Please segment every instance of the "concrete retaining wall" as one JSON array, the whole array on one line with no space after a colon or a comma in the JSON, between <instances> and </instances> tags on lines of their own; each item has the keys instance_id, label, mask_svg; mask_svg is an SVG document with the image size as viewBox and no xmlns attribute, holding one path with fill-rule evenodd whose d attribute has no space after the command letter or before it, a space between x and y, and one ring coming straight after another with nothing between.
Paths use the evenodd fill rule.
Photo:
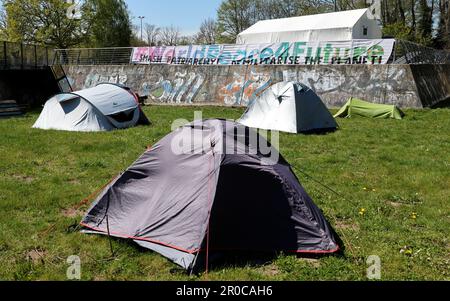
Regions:
<instances>
[{"instance_id":1,"label":"concrete retaining wall","mask_svg":"<svg viewBox=\"0 0 450 301\"><path fill-rule=\"evenodd\" d=\"M411 65L411 68L420 98L424 107L431 107L450 102L450 65Z\"/></svg>"},{"instance_id":2,"label":"concrete retaining wall","mask_svg":"<svg viewBox=\"0 0 450 301\"><path fill-rule=\"evenodd\" d=\"M149 103L166 104L178 104L244 106L257 97L268 87L273 84L285 80L293 80L302 82L309 86L321 97L328 107L340 107L352 96L376 103L395 104L401 107L414 108L421 108L423 104L427 106L448 94L449 89L448 72L449 66L441 66L424 65L419 68L412 68L408 65L351 65L329 66L184 66L162 65L129 65L125 66L63 66L74 90L92 87L101 82L111 82L125 84L142 95L149 96ZM413 74L413 70L417 73L436 72L442 76L434 79L433 90L423 92L423 87L429 87L429 75ZM420 81L420 85L416 85L416 80ZM446 87L438 88L442 83Z\"/></svg>"}]
</instances>

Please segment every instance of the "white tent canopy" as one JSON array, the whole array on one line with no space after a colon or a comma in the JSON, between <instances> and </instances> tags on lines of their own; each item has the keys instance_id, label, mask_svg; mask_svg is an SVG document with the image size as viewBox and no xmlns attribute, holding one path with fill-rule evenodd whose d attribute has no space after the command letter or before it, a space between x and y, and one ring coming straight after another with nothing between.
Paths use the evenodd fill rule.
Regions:
<instances>
[{"instance_id":1,"label":"white tent canopy","mask_svg":"<svg viewBox=\"0 0 450 301\"><path fill-rule=\"evenodd\" d=\"M260 21L238 35L237 40L237 44L254 44L305 41L303 42L320 41L346 41L356 39L380 39L382 36L381 28L368 9L359 9L354 10L287 18Z\"/></svg>"},{"instance_id":2,"label":"white tent canopy","mask_svg":"<svg viewBox=\"0 0 450 301\"><path fill-rule=\"evenodd\" d=\"M134 94L125 87L106 83L100 84L95 87L70 93L58 94L47 101L41 114L33 127L47 130L51 129L58 130L87 132L100 131L107 131L131 127L140 124L150 124L142 111Z\"/></svg>"}]
</instances>

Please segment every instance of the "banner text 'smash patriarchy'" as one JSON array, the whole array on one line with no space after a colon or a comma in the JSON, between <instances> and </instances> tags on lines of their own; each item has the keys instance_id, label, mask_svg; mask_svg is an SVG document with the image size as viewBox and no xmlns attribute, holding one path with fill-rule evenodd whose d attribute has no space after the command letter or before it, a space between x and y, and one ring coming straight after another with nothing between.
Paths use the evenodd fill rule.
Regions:
<instances>
[{"instance_id":1,"label":"banner text 'smash patriarchy'","mask_svg":"<svg viewBox=\"0 0 450 301\"><path fill-rule=\"evenodd\" d=\"M131 64L162 64L185 65L327 65L350 64L386 64L393 52L395 39L380 39L378 40L357 40L338 42L306 42L241 45L200 45L178 46L138 47L133 49Z\"/></svg>"}]
</instances>

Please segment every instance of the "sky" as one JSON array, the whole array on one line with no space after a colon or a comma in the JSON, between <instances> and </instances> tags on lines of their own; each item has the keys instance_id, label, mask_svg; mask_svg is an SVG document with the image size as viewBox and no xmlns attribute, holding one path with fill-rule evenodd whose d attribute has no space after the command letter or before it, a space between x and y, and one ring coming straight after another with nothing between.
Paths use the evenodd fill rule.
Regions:
<instances>
[{"instance_id":1,"label":"sky","mask_svg":"<svg viewBox=\"0 0 450 301\"><path fill-rule=\"evenodd\" d=\"M161 27L173 25L180 28L182 34L187 35L193 34L197 32L203 20L210 18L215 18L217 9L222 1L220 0L157 0L126 0L126 2L133 18L133 23L140 28L140 20L137 16L145 16L143 23L155 24Z\"/></svg>"}]
</instances>

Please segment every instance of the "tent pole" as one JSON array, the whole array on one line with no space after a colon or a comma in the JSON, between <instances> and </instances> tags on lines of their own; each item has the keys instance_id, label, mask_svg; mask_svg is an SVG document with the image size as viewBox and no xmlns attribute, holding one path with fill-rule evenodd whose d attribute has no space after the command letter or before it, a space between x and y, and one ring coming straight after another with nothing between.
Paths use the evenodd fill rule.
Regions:
<instances>
[{"instance_id":1,"label":"tent pole","mask_svg":"<svg viewBox=\"0 0 450 301\"><path fill-rule=\"evenodd\" d=\"M111 238L109 224L109 219L108 215L106 215L107 231L109 242L111 252L111 256L114 257L114 252Z\"/></svg>"},{"instance_id":2,"label":"tent pole","mask_svg":"<svg viewBox=\"0 0 450 301\"><path fill-rule=\"evenodd\" d=\"M201 251L201 249L199 249L195 257L194 258L193 262L192 262L190 267L190 271L189 275L192 276L194 273L194 268L195 266Z\"/></svg>"},{"instance_id":3,"label":"tent pole","mask_svg":"<svg viewBox=\"0 0 450 301\"><path fill-rule=\"evenodd\" d=\"M112 244L110 229L109 224L109 216L108 211L109 213L110 199L110 193L108 193L108 197L107 206L105 214L106 214L106 219L107 233L110 246L111 254L112 254L111 257L114 257L114 252Z\"/></svg>"},{"instance_id":4,"label":"tent pole","mask_svg":"<svg viewBox=\"0 0 450 301\"><path fill-rule=\"evenodd\" d=\"M206 274L210 273L209 272L209 250L210 230L210 224L208 220L207 236L206 249Z\"/></svg>"},{"instance_id":5,"label":"tent pole","mask_svg":"<svg viewBox=\"0 0 450 301\"><path fill-rule=\"evenodd\" d=\"M291 165L293 168L295 170L309 178L314 182L318 184L328 190L340 197L345 198L345 197L328 186L321 181L318 180L313 177L305 172L296 167L297 166Z\"/></svg>"},{"instance_id":6,"label":"tent pole","mask_svg":"<svg viewBox=\"0 0 450 301\"><path fill-rule=\"evenodd\" d=\"M211 203L209 209L208 216L208 220L206 238L206 275L208 275L209 271L209 252L210 234L211 216L213 200L210 196L210 201ZM214 150L214 146L212 140L211 143L211 148L212 156L215 157ZM208 192L211 193L211 191Z\"/></svg>"}]
</instances>

